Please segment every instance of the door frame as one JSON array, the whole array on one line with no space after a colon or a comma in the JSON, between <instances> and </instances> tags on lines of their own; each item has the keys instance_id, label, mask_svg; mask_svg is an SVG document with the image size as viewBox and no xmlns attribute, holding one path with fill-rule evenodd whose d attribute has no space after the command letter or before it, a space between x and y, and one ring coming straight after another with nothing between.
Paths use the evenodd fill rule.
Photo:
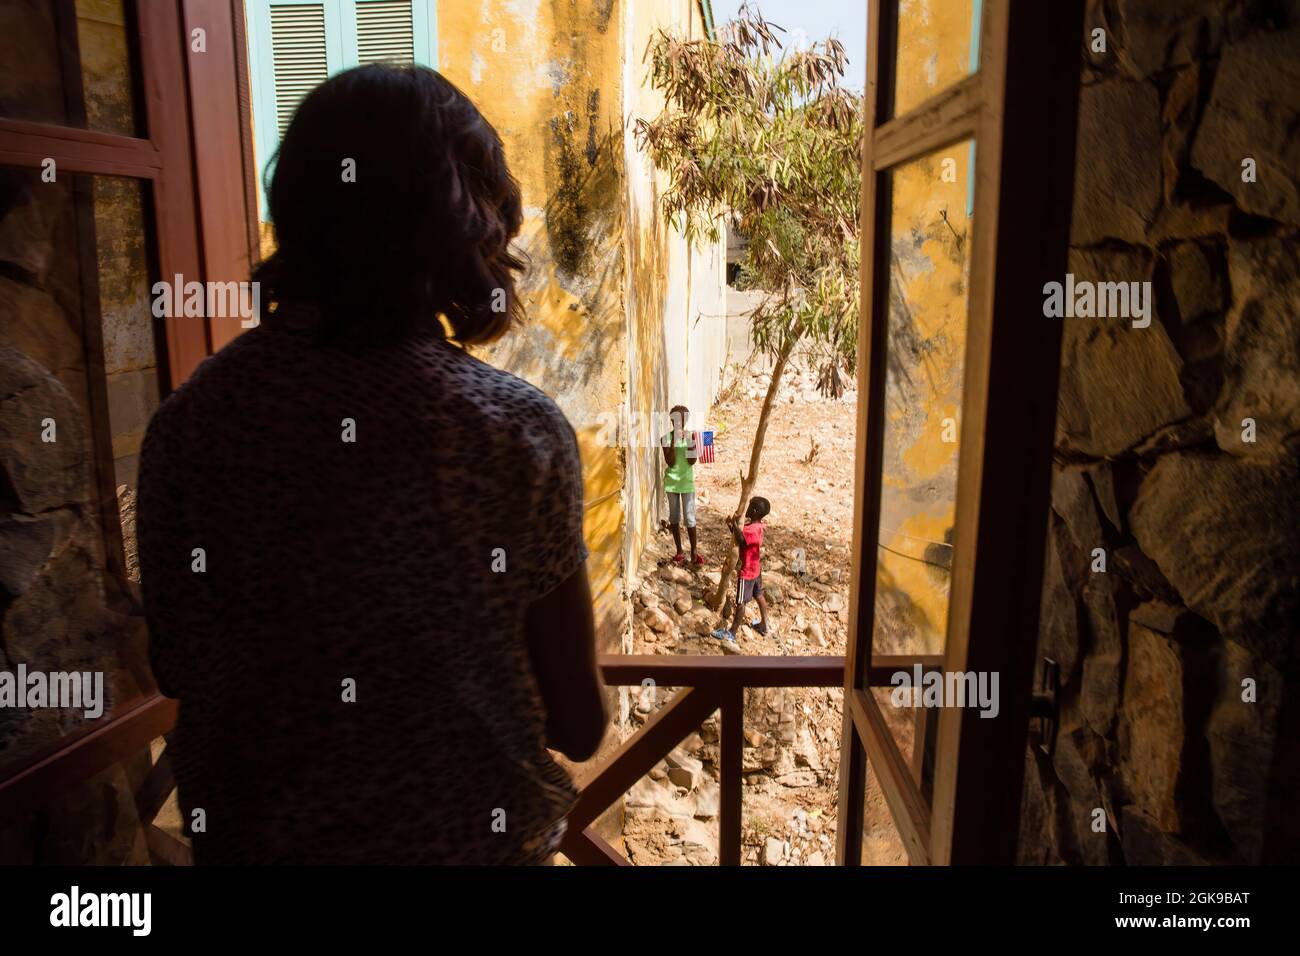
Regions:
<instances>
[{"instance_id":1,"label":"door frame","mask_svg":"<svg viewBox=\"0 0 1300 956\"><path fill-rule=\"evenodd\" d=\"M853 545L836 857L844 865L860 865L867 761L872 763L900 837L913 864L1012 863L1016 851L1045 547L1062 326L1043 316L1043 283L1060 279L1067 265L1079 79L1083 47L1083 0L985 0L978 32L979 70L898 117L891 116L897 53L897 0L869 0L862 191L858 407ZM897 166L973 136L975 143L974 206L951 584L945 653L926 667L999 674L1000 713L985 720L974 707L939 710L932 799L927 801L918 783L919 759L910 767L889 732L869 684L881 498L889 293L890 171ZM914 757L925 746L918 734Z\"/></svg>"}]
</instances>

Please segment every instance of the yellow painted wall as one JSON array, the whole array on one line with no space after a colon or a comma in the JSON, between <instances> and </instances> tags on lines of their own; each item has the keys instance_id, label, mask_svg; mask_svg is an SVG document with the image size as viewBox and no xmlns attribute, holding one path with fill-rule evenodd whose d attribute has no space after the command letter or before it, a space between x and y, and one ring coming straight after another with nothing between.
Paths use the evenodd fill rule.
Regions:
<instances>
[{"instance_id":1,"label":"yellow painted wall","mask_svg":"<svg viewBox=\"0 0 1300 956\"><path fill-rule=\"evenodd\" d=\"M893 175L891 246L890 364L888 371L878 588L880 608L874 647L882 653L937 653L943 650L948 613L950 544L954 521L966 324L971 221L968 212L972 150L969 142L946 148L901 167ZM970 66L972 0L904 0L900 6L898 104L904 111L967 75Z\"/></svg>"},{"instance_id":2,"label":"yellow painted wall","mask_svg":"<svg viewBox=\"0 0 1300 956\"><path fill-rule=\"evenodd\" d=\"M895 114L900 115L941 90L961 80L969 73L973 34L971 27L975 0L900 0L898 40L899 52L895 99Z\"/></svg>"},{"instance_id":3,"label":"yellow painted wall","mask_svg":"<svg viewBox=\"0 0 1300 956\"><path fill-rule=\"evenodd\" d=\"M540 0L459 0L438 5L439 70L471 97L502 136L510 165L522 188L527 219L519 243L531 265L521 287L529 324L482 353L483 358L534 383L559 402L578 434L583 459L586 508L585 529L597 618L605 650L620 650L626 610L621 596L624 467L619 450L597 441L602 413L619 407L623 400L625 323L623 302L622 233L621 23L619 5L611 0L581 0L577 3Z\"/></svg>"}]
</instances>

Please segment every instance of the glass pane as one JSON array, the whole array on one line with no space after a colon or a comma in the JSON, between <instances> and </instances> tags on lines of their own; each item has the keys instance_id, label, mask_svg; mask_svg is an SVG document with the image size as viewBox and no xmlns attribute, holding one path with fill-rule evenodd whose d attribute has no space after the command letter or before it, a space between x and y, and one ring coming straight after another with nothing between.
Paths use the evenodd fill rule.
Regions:
<instances>
[{"instance_id":1,"label":"glass pane","mask_svg":"<svg viewBox=\"0 0 1300 956\"><path fill-rule=\"evenodd\" d=\"M873 761L867 760L866 782L864 798L861 864L865 866L907 866L910 862L905 847L885 798Z\"/></svg>"},{"instance_id":2,"label":"glass pane","mask_svg":"<svg viewBox=\"0 0 1300 956\"><path fill-rule=\"evenodd\" d=\"M91 674L89 692L99 674L99 714L91 700L80 708L29 698L26 706L0 708L0 776L84 733L154 688L144 655L144 623L123 598L114 570L135 577L134 504L136 458L145 422L159 402L158 351L150 301L150 256L145 185L135 180L59 174L55 182L42 181L41 171L0 166L0 429L0 545L6 554L0 590L0 670L46 675ZM99 503L117 499L121 521L104 527Z\"/></svg>"},{"instance_id":3,"label":"glass pane","mask_svg":"<svg viewBox=\"0 0 1300 956\"><path fill-rule=\"evenodd\" d=\"M139 582L135 527L135 498L139 451L148 421L161 399L154 319L151 308L149 269L145 230L143 184L138 180L94 176L94 215L99 299L108 417L113 459L113 480L121 515L123 549L129 579Z\"/></svg>"},{"instance_id":4,"label":"glass pane","mask_svg":"<svg viewBox=\"0 0 1300 956\"><path fill-rule=\"evenodd\" d=\"M979 31L977 27L983 0L899 0L897 30L898 44L894 90L893 115L899 116L944 89L960 81L979 68Z\"/></svg>"},{"instance_id":5,"label":"glass pane","mask_svg":"<svg viewBox=\"0 0 1300 956\"><path fill-rule=\"evenodd\" d=\"M0 6L0 61L6 65L0 73L0 117L97 130L129 136L144 136L136 105L135 72L126 0L8 0Z\"/></svg>"},{"instance_id":6,"label":"glass pane","mask_svg":"<svg viewBox=\"0 0 1300 956\"><path fill-rule=\"evenodd\" d=\"M888 336L881 506L873 654L940 654L944 651L952 559L967 314L971 220L970 170L974 149L969 141L931 153L890 172L888 193L891 203Z\"/></svg>"},{"instance_id":7,"label":"glass pane","mask_svg":"<svg viewBox=\"0 0 1300 956\"><path fill-rule=\"evenodd\" d=\"M870 691L901 754L905 763L910 767L912 763L916 733L919 717L924 708L913 707L910 695L897 694L894 688L874 686Z\"/></svg>"}]
</instances>

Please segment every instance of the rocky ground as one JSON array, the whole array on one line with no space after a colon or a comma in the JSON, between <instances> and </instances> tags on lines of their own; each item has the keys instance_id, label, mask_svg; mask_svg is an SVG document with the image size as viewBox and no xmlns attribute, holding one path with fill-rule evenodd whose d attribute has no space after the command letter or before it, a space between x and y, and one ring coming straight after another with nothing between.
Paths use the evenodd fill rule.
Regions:
<instances>
[{"instance_id":1,"label":"rocky ground","mask_svg":"<svg viewBox=\"0 0 1300 956\"><path fill-rule=\"evenodd\" d=\"M766 637L743 624L734 645L710 637L720 618L703 603L732 544L724 517L735 508L768 378L764 372L744 372L707 423L716 431L716 463L697 466L697 519L700 550L708 564L698 571L674 565L672 537L664 526L644 553L633 588L634 654L841 655L845 652L852 520L855 392L833 399L818 395L810 369L789 368L768 431L756 493L771 500L763 556L763 582L770 610ZM750 865L826 865L834 862L842 688L757 688L746 692L743 859ZM716 863L719 794L718 719L716 714L628 792L623 845L630 861L642 865L708 865ZM907 862L874 779L868 792L867 859L879 863ZM634 696L626 734L631 733L674 692L663 687Z\"/></svg>"}]
</instances>

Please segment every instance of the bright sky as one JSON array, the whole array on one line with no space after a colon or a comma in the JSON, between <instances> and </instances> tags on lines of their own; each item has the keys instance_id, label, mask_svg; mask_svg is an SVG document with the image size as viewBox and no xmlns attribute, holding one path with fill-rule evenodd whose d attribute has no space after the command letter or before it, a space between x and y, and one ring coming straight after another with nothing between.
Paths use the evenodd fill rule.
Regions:
<instances>
[{"instance_id":1,"label":"bright sky","mask_svg":"<svg viewBox=\"0 0 1300 956\"><path fill-rule=\"evenodd\" d=\"M865 84L866 34L866 0L756 0L751 4L763 13L764 18L784 28L783 43L789 44L792 38L806 38L811 43L835 35L843 44L848 59L847 86L860 92ZM719 25L735 17L743 0L711 0L715 23Z\"/></svg>"}]
</instances>

